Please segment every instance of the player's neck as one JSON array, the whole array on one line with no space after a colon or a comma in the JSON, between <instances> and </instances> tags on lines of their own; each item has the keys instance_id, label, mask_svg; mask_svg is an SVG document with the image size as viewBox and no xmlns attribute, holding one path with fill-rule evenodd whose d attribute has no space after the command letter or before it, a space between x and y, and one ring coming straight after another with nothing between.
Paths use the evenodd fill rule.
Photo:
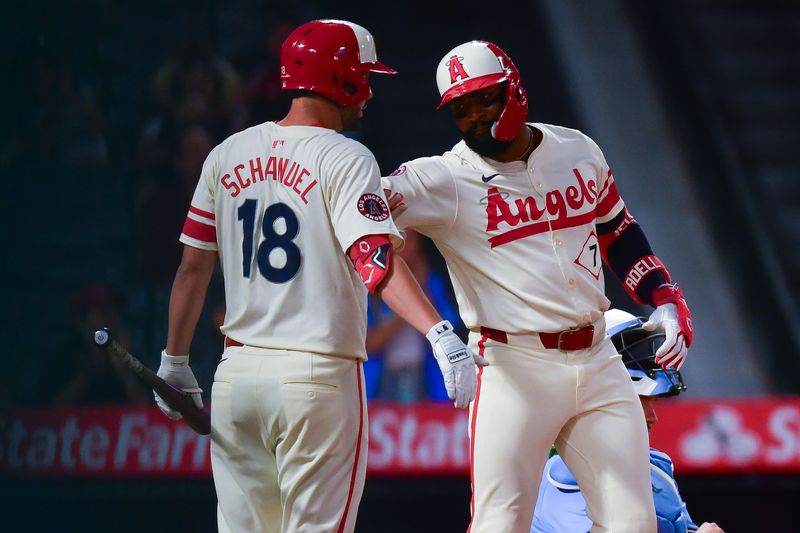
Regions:
<instances>
[{"instance_id":1,"label":"player's neck","mask_svg":"<svg viewBox=\"0 0 800 533\"><path fill-rule=\"evenodd\" d=\"M541 131L536 128L525 125L521 130L508 149L498 154L492 156L490 158L500 162L527 161L531 154L542 141L543 135Z\"/></svg>"},{"instance_id":2,"label":"player's neck","mask_svg":"<svg viewBox=\"0 0 800 533\"><path fill-rule=\"evenodd\" d=\"M341 132L343 128L341 113L337 105L326 99L307 96L299 97L293 99L289 110L286 116L276 123L281 126L319 126Z\"/></svg>"}]
</instances>

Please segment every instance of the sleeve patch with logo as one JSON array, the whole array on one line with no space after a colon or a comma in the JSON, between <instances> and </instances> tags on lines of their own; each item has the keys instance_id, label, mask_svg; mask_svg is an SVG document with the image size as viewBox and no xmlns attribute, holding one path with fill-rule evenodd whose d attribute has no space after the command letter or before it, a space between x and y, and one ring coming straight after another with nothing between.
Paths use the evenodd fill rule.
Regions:
<instances>
[{"instance_id":1,"label":"sleeve patch with logo","mask_svg":"<svg viewBox=\"0 0 800 533\"><path fill-rule=\"evenodd\" d=\"M364 193L359 199L357 205L359 212L368 219L375 221L382 221L387 219L390 213L388 207L382 198L378 195L371 193Z\"/></svg>"}]
</instances>

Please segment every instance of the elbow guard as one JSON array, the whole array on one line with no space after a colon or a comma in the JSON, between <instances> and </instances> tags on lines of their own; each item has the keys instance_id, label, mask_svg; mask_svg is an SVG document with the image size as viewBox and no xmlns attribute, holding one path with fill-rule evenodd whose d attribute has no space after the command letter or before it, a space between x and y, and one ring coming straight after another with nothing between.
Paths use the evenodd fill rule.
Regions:
<instances>
[{"instance_id":1,"label":"elbow guard","mask_svg":"<svg viewBox=\"0 0 800 533\"><path fill-rule=\"evenodd\" d=\"M357 271L362 278L366 287L370 293L375 293L389 272L393 248L387 235L368 235L357 240L348 250L348 255Z\"/></svg>"}]
</instances>

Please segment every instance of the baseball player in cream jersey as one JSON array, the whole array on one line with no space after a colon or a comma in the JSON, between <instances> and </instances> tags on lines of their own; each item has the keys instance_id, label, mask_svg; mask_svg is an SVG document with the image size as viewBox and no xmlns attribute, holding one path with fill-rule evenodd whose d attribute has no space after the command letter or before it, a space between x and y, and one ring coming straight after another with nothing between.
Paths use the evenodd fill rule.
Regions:
<instances>
[{"instance_id":1,"label":"baseball player in cream jersey","mask_svg":"<svg viewBox=\"0 0 800 533\"><path fill-rule=\"evenodd\" d=\"M221 532L352 532L365 479L367 444L367 418L362 369L365 352L367 291L378 293L396 313L429 338L456 406L465 408L476 394L475 358L428 302L407 266L394 255L394 243L401 242L384 197L377 164L368 149L338 133L355 127L371 94L368 73L395 73L377 60L372 36L362 27L346 21L324 20L303 24L288 36L281 51L282 88L293 92L291 109L283 120L257 125L232 136L211 151L204 165L180 239L186 245L170 299L168 339L158 374L189 393L202 405L196 379L190 370L188 351L212 271L219 256L225 281L226 314L222 330L227 338L212 390L211 462L219 504L218 522ZM179 417L157 396L157 403L168 416Z\"/></svg>"},{"instance_id":2,"label":"baseball player in cream jersey","mask_svg":"<svg viewBox=\"0 0 800 533\"><path fill-rule=\"evenodd\" d=\"M655 355L658 363L677 370L684 358L692 335L689 311L683 298L622 201L603 153L589 137L573 129L526 121L528 101L517 70L508 56L493 43L474 41L456 47L443 58L436 73L442 104L450 109L463 140L444 155L413 160L404 164L383 181L397 227L414 229L430 237L446 260L464 323L470 330L470 346L492 364L478 370L478 391L470 413L472 500L471 533L528 531L537 494L529 479L539 479L552 442L583 488L594 532L654 533L656 524L649 482L648 441L641 408L624 365L605 333L603 312L610 306L604 292L603 261L616 273L632 296L657 308L644 327L664 330L666 340Z\"/></svg>"}]
</instances>

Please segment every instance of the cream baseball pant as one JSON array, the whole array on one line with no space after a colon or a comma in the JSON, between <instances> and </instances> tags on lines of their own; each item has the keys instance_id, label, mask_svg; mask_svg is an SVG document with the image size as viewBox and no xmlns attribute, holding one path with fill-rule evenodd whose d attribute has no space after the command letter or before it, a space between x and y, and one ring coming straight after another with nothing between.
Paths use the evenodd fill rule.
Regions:
<instances>
[{"instance_id":1,"label":"cream baseball pant","mask_svg":"<svg viewBox=\"0 0 800 533\"><path fill-rule=\"evenodd\" d=\"M228 347L216 372L212 392L211 462L218 502L218 524L220 532L315 533L353 532L365 479L368 435L367 412L361 361L309 353L244 347Z\"/></svg>"},{"instance_id":2,"label":"cream baseball pant","mask_svg":"<svg viewBox=\"0 0 800 533\"><path fill-rule=\"evenodd\" d=\"M553 442L581 488L587 503L587 514L594 524L592 533L656 533L656 520L650 483L648 434L642 408L620 356L606 336L589 349L565 352L543 348L535 335L509 335L507 345L472 332L470 336L470 347L490 361L490 366L479 369L478 392L470 410L472 500L470 533L528 533L530 529L543 468Z\"/></svg>"}]
</instances>

